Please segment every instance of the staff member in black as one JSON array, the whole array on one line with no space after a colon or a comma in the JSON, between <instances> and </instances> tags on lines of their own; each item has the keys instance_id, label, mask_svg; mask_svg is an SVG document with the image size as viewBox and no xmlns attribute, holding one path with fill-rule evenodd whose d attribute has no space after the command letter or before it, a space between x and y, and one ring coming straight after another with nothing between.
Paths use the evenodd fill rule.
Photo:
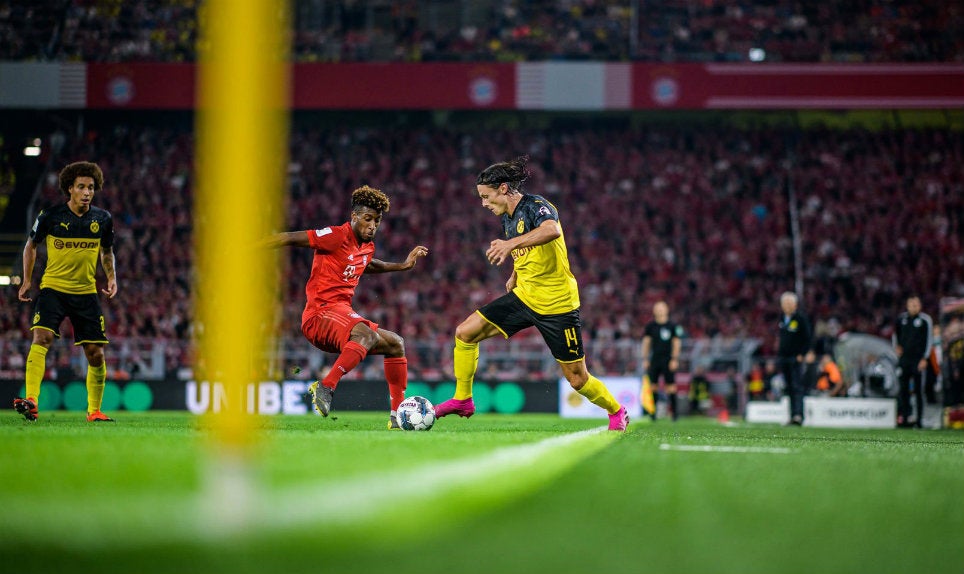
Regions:
<instances>
[{"instance_id":1,"label":"staff member in black","mask_svg":"<svg viewBox=\"0 0 964 574\"><path fill-rule=\"evenodd\" d=\"M930 354L932 345L933 322L930 316L921 312L921 302L918 296L912 295L906 299L906 312L899 314L893 338L893 342L898 359L899 374L898 411L898 426L906 428L911 426L922 427L923 411L923 382L922 373L927 367L927 360ZM912 380L916 406L916 418L914 424L910 423L911 414L910 399L910 389Z\"/></svg>"},{"instance_id":2,"label":"staff member in black","mask_svg":"<svg viewBox=\"0 0 964 574\"><path fill-rule=\"evenodd\" d=\"M663 301L658 301L653 308L654 319L645 326L641 349L643 372L649 377L653 392L654 404L658 404L658 398L659 376L663 377L671 415L674 422L678 417L677 399L675 379L681 347L682 328L669 320L669 305ZM651 416L652 420L656 419L655 411Z\"/></svg>"},{"instance_id":3,"label":"staff member in black","mask_svg":"<svg viewBox=\"0 0 964 574\"><path fill-rule=\"evenodd\" d=\"M779 329L778 359L790 399L790 425L803 425L803 400L805 392L803 377L803 363L806 357L811 350L812 340L812 333L809 321L798 309L798 298L796 294L791 292L784 292L779 299L782 313Z\"/></svg>"}]
</instances>

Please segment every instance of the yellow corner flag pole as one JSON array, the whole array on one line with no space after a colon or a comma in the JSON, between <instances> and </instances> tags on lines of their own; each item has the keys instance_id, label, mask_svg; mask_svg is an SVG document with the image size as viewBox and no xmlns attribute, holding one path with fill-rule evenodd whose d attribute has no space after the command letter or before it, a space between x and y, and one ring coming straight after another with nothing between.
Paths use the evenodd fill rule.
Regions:
<instances>
[{"instance_id":1,"label":"yellow corner flag pole","mask_svg":"<svg viewBox=\"0 0 964 574\"><path fill-rule=\"evenodd\" d=\"M642 379L642 385L641 390L640 403L646 415L651 415L655 413L656 407L653 395L651 382L648 374L643 374Z\"/></svg>"},{"instance_id":2,"label":"yellow corner flag pole","mask_svg":"<svg viewBox=\"0 0 964 574\"><path fill-rule=\"evenodd\" d=\"M288 57L289 2L282 0L208 0L200 6L201 40L198 46L197 185L194 227L197 262L196 311L198 358L194 373L198 382L224 385L225 406L212 401L214 437L217 453L226 453L243 468L252 434L243 399L245 387L266 375L266 351L274 316L277 258L276 251L257 248L257 242L280 227L287 152L289 84ZM244 507L243 501L224 500L232 508Z\"/></svg>"}]
</instances>

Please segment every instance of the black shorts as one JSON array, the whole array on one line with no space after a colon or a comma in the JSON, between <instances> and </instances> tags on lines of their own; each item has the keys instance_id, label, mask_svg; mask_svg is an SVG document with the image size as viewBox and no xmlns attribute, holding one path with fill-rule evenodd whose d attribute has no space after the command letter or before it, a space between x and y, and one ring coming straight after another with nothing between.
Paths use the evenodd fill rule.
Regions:
<instances>
[{"instance_id":1,"label":"black shorts","mask_svg":"<svg viewBox=\"0 0 964 574\"><path fill-rule=\"evenodd\" d=\"M659 381L659 377L662 376L663 380L666 385L671 385L675 384L675 372L670 369L668 361L662 361L658 362L651 362L647 374L649 376L651 384L657 385Z\"/></svg>"},{"instance_id":2,"label":"black shorts","mask_svg":"<svg viewBox=\"0 0 964 574\"><path fill-rule=\"evenodd\" d=\"M510 292L505 295L483 306L477 311L484 319L498 328L507 339L525 328L534 326L538 329L555 359L562 363L577 362L585 357L581 335L581 322L578 309L563 314L543 315L535 312L524 303L514 293Z\"/></svg>"},{"instance_id":3,"label":"black shorts","mask_svg":"<svg viewBox=\"0 0 964 574\"><path fill-rule=\"evenodd\" d=\"M35 305L31 329L42 328L52 331L56 337L60 338L59 328L65 318L69 318L73 327L75 344L92 343L108 344L105 332L105 321L97 294L84 294L80 295L63 293L49 288L41 289Z\"/></svg>"}]
</instances>

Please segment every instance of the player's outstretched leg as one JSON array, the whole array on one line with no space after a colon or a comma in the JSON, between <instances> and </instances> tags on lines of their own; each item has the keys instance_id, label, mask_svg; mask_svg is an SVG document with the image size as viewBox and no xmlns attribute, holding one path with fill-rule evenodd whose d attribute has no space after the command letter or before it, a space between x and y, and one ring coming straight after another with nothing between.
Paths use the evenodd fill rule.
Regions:
<instances>
[{"instance_id":1,"label":"player's outstretched leg","mask_svg":"<svg viewBox=\"0 0 964 574\"><path fill-rule=\"evenodd\" d=\"M37 400L29 397L25 398L18 397L13 400L13 405L16 412L24 417L26 421L36 421L38 417Z\"/></svg>"},{"instance_id":2,"label":"player's outstretched leg","mask_svg":"<svg viewBox=\"0 0 964 574\"><path fill-rule=\"evenodd\" d=\"M308 387L312 397L312 401L316 410L322 415L327 417L331 409L331 405L333 398L334 390L315 381Z\"/></svg>"},{"instance_id":3,"label":"player's outstretched leg","mask_svg":"<svg viewBox=\"0 0 964 574\"><path fill-rule=\"evenodd\" d=\"M628 416L626 408L618 402L601 380L591 375L585 369L583 362L569 366L564 366L564 372L575 389L592 403L606 410L609 416L609 430L624 432L628 424ZM577 379L580 369L586 378L583 384L576 389Z\"/></svg>"}]
</instances>

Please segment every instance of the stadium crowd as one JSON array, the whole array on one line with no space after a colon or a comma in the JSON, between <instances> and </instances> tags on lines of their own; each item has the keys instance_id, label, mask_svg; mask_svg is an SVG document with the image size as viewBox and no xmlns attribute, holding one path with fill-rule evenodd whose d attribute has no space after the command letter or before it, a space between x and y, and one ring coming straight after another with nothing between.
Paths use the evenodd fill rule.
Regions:
<instances>
[{"instance_id":1,"label":"stadium crowd","mask_svg":"<svg viewBox=\"0 0 964 574\"><path fill-rule=\"evenodd\" d=\"M791 191L798 207L805 284L803 308L816 320L818 335L850 330L887 336L907 292L921 293L925 309L935 309L939 296L962 294L964 267L964 139L960 133L937 129L889 131L649 127L638 129L624 126L535 130L459 130L422 127L322 129L302 126L292 132L287 229L310 229L346 221L350 190L367 183L385 190L393 202L377 238L379 259L401 259L416 242L432 250L416 272L363 278L355 305L367 317L411 340L450 344L454 327L471 310L500 292L511 269L488 266L483 250L499 232L499 222L478 204L473 179L479 170L511 153L530 154L532 174L525 188L558 204L574 271L580 283L587 338L596 341L640 339L653 302L663 298L691 337L758 337L769 347L778 310L776 295L794 287L794 253L789 214ZM122 124L69 141L56 167L82 157L101 163L108 181L95 203L114 213L120 293L106 308L111 336L187 341L191 333L193 136L189 125L153 126ZM298 340L310 252L291 249L283 284L283 332ZM0 309L0 334L10 342L28 341L30 306L17 302L15 289L6 289ZM44 179L42 204L60 202L54 171ZM184 362L185 345L171 345L170 365Z\"/></svg>"},{"instance_id":2,"label":"stadium crowd","mask_svg":"<svg viewBox=\"0 0 964 574\"><path fill-rule=\"evenodd\" d=\"M701 2L640 0L635 15L627 3L614 0L482 0L470 2L439 2L431 0L293 0L294 20L291 51L297 61L512 61L562 59L675 62L758 60L792 62L964 62L964 6L942 0L854 0L814 3L787 0L739 1L706 0ZM110 62L145 61L181 62L197 60L198 20L204 16L201 0L38 0L23 2L0 1L0 60L18 60Z\"/></svg>"}]
</instances>

